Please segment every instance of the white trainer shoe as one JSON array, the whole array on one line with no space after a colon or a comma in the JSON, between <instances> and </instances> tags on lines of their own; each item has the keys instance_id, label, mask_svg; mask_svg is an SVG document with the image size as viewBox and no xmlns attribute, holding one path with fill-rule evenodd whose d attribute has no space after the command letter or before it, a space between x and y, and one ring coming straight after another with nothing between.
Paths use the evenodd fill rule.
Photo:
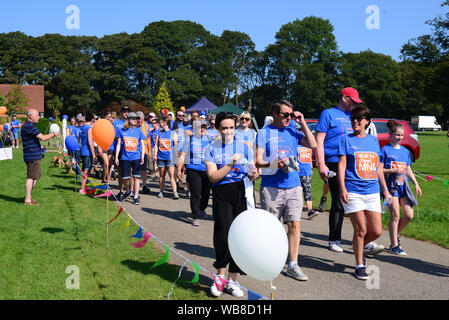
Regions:
<instances>
[{"instance_id":1,"label":"white trainer shoe","mask_svg":"<svg viewBox=\"0 0 449 320\"><path fill-rule=\"evenodd\" d=\"M343 252L343 249L342 249L340 241L336 240L338 241L330 241L329 244L329 249L334 252L340 253Z\"/></svg>"},{"instance_id":2,"label":"white trainer shoe","mask_svg":"<svg viewBox=\"0 0 449 320\"><path fill-rule=\"evenodd\" d=\"M229 280L226 285L226 289L228 293L229 293L233 296L239 298L244 296L244 294L240 287L239 286L238 282L231 280Z\"/></svg>"}]
</instances>

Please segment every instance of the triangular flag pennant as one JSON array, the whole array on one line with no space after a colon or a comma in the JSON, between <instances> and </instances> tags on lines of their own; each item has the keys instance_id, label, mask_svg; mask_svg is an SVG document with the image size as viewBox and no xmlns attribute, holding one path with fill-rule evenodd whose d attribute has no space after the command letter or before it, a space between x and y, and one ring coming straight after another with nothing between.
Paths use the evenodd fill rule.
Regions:
<instances>
[{"instance_id":1,"label":"triangular flag pennant","mask_svg":"<svg viewBox=\"0 0 449 320\"><path fill-rule=\"evenodd\" d=\"M444 189L449 186L449 181L448 180L444 180L443 185L443 187Z\"/></svg>"},{"instance_id":2,"label":"triangular flag pennant","mask_svg":"<svg viewBox=\"0 0 449 320\"><path fill-rule=\"evenodd\" d=\"M169 260L169 246L168 248L165 244L164 246L166 250L165 254L154 263L150 268L151 269L155 268L159 266L168 262Z\"/></svg>"},{"instance_id":3,"label":"triangular flag pennant","mask_svg":"<svg viewBox=\"0 0 449 320\"><path fill-rule=\"evenodd\" d=\"M131 219L131 218L128 214L128 219L119 229L119 231L121 231L128 227Z\"/></svg>"},{"instance_id":4,"label":"triangular flag pennant","mask_svg":"<svg viewBox=\"0 0 449 320\"><path fill-rule=\"evenodd\" d=\"M227 282L227 280L223 278L219 277L221 276L215 276L212 272L211 274L213 277L215 285L218 291L223 292L225 286Z\"/></svg>"},{"instance_id":5,"label":"triangular flag pennant","mask_svg":"<svg viewBox=\"0 0 449 320\"><path fill-rule=\"evenodd\" d=\"M144 247L149 238L153 235L149 234L151 233L145 232L144 239L136 243L131 243L131 245L132 245L136 248L140 248Z\"/></svg>"},{"instance_id":6,"label":"triangular flag pennant","mask_svg":"<svg viewBox=\"0 0 449 320\"><path fill-rule=\"evenodd\" d=\"M186 283L197 283L199 279L199 269L198 265L192 262L192 265L195 271L195 274L192 280Z\"/></svg>"},{"instance_id":7,"label":"triangular flag pennant","mask_svg":"<svg viewBox=\"0 0 449 320\"><path fill-rule=\"evenodd\" d=\"M110 190L106 192L102 194L101 194L93 197L97 198L102 197L104 197L108 196L106 197L112 196L112 190L111 192Z\"/></svg>"},{"instance_id":8,"label":"triangular flag pennant","mask_svg":"<svg viewBox=\"0 0 449 320\"><path fill-rule=\"evenodd\" d=\"M427 181L429 181L433 180L433 177L429 175L427 175L426 178Z\"/></svg>"},{"instance_id":9,"label":"triangular flag pennant","mask_svg":"<svg viewBox=\"0 0 449 320\"><path fill-rule=\"evenodd\" d=\"M259 294L252 291L248 289L248 300L260 300L262 297L263 296Z\"/></svg>"},{"instance_id":10,"label":"triangular flag pennant","mask_svg":"<svg viewBox=\"0 0 449 320\"><path fill-rule=\"evenodd\" d=\"M123 207L120 207L120 208L116 216L107 223L108 224L115 220L122 212L123 211Z\"/></svg>"},{"instance_id":11,"label":"triangular flag pennant","mask_svg":"<svg viewBox=\"0 0 449 320\"><path fill-rule=\"evenodd\" d=\"M145 235L143 235L143 231L142 227L139 227L139 230L135 233L137 234L135 234L130 237L134 237L140 239Z\"/></svg>"}]
</instances>

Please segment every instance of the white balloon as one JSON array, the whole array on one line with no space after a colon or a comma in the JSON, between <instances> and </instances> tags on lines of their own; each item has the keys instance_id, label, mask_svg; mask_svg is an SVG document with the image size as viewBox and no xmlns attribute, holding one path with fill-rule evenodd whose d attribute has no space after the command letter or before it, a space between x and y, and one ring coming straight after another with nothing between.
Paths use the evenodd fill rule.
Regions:
<instances>
[{"instance_id":1,"label":"white balloon","mask_svg":"<svg viewBox=\"0 0 449 320\"><path fill-rule=\"evenodd\" d=\"M279 275L285 265L288 253L288 241L285 229L280 221L270 213L261 209L250 209L241 213L236 217L231 225L228 236L228 244L231 255L233 259L240 269L250 276L258 280L265 281L270 281Z\"/></svg>"},{"instance_id":2,"label":"white balloon","mask_svg":"<svg viewBox=\"0 0 449 320\"><path fill-rule=\"evenodd\" d=\"M54 123L50 125L50 127L49 132L51 133L56 132L54 133L59 134L60 130L59 126L57 125L59 124Z\"/></svg>"}]
</instances>

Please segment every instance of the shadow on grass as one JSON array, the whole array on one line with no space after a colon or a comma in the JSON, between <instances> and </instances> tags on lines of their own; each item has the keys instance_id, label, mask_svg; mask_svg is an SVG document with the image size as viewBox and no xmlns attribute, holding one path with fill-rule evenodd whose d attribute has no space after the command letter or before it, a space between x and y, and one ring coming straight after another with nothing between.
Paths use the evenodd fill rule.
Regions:
<instances>
[{"instance_id":1,"label":"shadow on grass","mask_svg":"<svg viewBox=\"0 0 449 320\"><path fill-rule=\"evenodd\" d=\"M166 263L153 269L150 269L155 262L141 262L134 260L127 259L127 260L120 261L123 265L134 271L142 273L144 275L155 275L168 282L174 283L178 276L181 266ZM194 284L186 283L192 280L195 274L193 267L188 263L186 263L182 272L181 276L177 281L174 289L175 291L177 286L190 290L195 293L203 292L209 296L209 288L212 282L211 278L200 274L199 277L198 283Z\"/></svg>"},{"instance_id":2,"label":"shadow on grass","mask_svg":"<svg viewBox=\"0 0 449 320\"><path fill-rule=\"evenodd\" d=\"M64 232L65 230L61 228L45 227L47 228L42 228L41 231L44 232L50 233L53 234L61 232Z\"/></svg>"},{"instance_id":3,"label":"shadow on grass","mask_svg":"<svg viewBox=\"0 0 449 320\"><path fill-rule=\"evenodd\" d=\"M23 204L24 200L24 196L22 197L12 197L7 195L1 194L0 195L0 200L4 200L8 202L14 202L18 203Z\"/></svg>"}]
</instances>

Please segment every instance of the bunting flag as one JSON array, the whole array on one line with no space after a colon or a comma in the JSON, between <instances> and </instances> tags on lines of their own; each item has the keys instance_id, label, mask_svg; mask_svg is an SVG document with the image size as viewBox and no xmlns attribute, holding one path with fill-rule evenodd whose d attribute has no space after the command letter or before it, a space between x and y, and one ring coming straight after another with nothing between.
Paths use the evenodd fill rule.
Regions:
<instances>
[{"instance_id":1,"label":"bunting flag","mask_svg":"<svg viewBox=\"0 0 449 320\"><path fill-rule=\"evenodd\" d=\"M98 185L94 187L97 189L104 190L110 189L109 188L109 186L107 185Z\"/></svg>"},{"instance_id":2,"label":"bunting flag","mask_svg":"<svg viewBox=\"0 0 449 320\"><path fill-rule=\"evenodd\" d=\"M227 280L218 276L215 276L212 272L211 274L214 280L215 285L218 291L223 292L225 286L227 282Z\"/></svg>"},{"instance_id":3,"label":"bunting flag","mask_svg":"<svg viewBox=\"0 0 449 320\"><path fill-rule=\"evenodd\" d=\"M137 234L135 234L130 237L134 237L140 239L145 235L143 235L143 231L142 227L139 227L139 230L135 233Z\"/></svg>"},{"instance_id":4,"label":"bunting flag","mask_svg":"<svg viewBox=\"0 0 449 320\"><path fill-rule=\"evenodd\" d=\"M170 300L170 296L172 293L174 289L174 287L176 283L179 279L187 261L187 259L181 267L178 273L178 277L177 278L172 285L170 293L168 295L168 300Z\"/></svg>"},{"instance_id":5,"label":"bunting flag","mask_svg":"<svg viewBox=\"0 0 449 320\"><path fill-rule=\"evenodd\" d=\"M115 220L122 212L123 211L123 207L120 207L120 208L116 216L107 223L108 224Z\"/></svg>"},{"instance_id":6,"label":"bunting flag","mask_svg":"<svg viewBox=\"0 0 449 320\"><path fill-rule=\"evenodd\" d=\"M248 289L248 300L260 300L262 297L263 296L259 294L252 291Z\"/></svg>"},{"instance_id":7,"label":"bunting flag","mask_svg":"<svg viewBox=\"0 0 449 320\"><path fill-rule=\"evenodd\" d=\"M131 218L128 214L128 218L127 220L119 229L119 231L121 231L127 228L129 225Z\"/></svg>"},{"instance_id":8,"label":"bunting flag","mask_svg":"<svg viewBox=\"0 0 449 320\"><path fill-rule=\"evenodd\" d=\"M427 175L426 178L427 181L432 181L434 177L433 177L429 175Z\"/></svg>"},{"instance_id":9,"label":"bunting flag","mask_svg":"<svg viewBox=\"0 0 449 320\"><path fill-rule=\"evenodd\" d=\"M109 196L107 197L112 196L113 192L112 194L112 190L111 192L110 190L102 194L94 196L95 198L104 197Z\"/></svg>"},{"instance_id":10,"label":"bunting flag","mask_svg":"<svg viewBox=\"0 0 449 320\"><path fill-rule=\"evenodd\" d=\"M150 268L151 269L155 268L159 266L168 262L169 260L169 251L170 251L168 246L164 245L164 246L166 250L165 254L154 263Z\"/></svg>"},{"instance_id":11,"label":"bunting flag","mask_svg":"<svg viewBox=\"0 0 449 320\"><path fill-rule=\"evenodd\" d=\"M196 264L192 262L191 263L195 271L195 274L192 280L187 282L188 283L189 283L193 284L198 282L199 278L199 266Z\"/></svg>"},{"instance_id":12,"label":"bunting flag","mask_svg":"<svg viewBox=\"0 0 449 320\"><path fill-rule=\"evenodd\" d=\"M144 247L148 240L152 235L150 233L146 232L145 231L144 238L144 239L136 243L131 243L131 245L132 245L136 248L140 248Z\"/></svg>"},{"instance_id":13,"label":"bunting flag","mask_svg":"<svg viewBox=\"0 0 449 320\"><path fill-rule=\"evenodd\" d=\"M449 181L448 180L444 180L443 185L443 187L444 189L449 186Z\"/></svg>"}]
</instances>

